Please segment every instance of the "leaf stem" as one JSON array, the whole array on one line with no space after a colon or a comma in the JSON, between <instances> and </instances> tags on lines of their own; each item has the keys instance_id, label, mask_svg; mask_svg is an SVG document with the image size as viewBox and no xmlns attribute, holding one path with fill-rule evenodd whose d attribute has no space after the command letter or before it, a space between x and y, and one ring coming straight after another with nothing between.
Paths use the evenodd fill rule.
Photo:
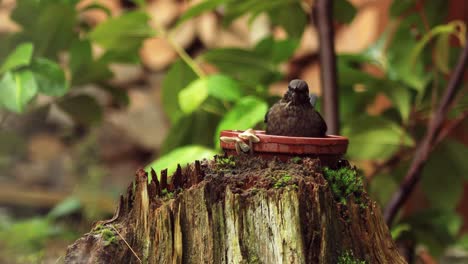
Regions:
<instances>
[{"instance_id":1,"label":"leaf stem","mask_svg":"<svg viewBox=\"0 0 468 264\"><path fill-rule=\"evenodd\" d=\"M160 35L162 37L171 45L179 56L195 73L199 78L202 78L206 76L206 75L201 68L195 61L179 44L175 42L171 35L174 33L170 32L167 32L159 23L155 22L155 24L156 28Z\"/></svg>"}]
</instances>

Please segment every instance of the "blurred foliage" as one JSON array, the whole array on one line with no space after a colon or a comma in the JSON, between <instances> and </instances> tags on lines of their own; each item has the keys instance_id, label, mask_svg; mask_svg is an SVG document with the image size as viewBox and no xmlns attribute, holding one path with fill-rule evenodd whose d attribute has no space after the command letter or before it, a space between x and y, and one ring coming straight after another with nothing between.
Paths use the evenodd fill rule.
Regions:
<instances>
[{"instance_id":1,"label":"blurred foliage","mask_svg":"<svg viewBox=\"0 0 468 264\"><path fill-rule=\"evenodd\" d=\"M420 11L414 12L416 0L394 1L389 11L391 22L379 40L359 54L338 54L338 71L342 132L351 142L347 158L356 162L369 161L373 164L384 164L395 157L400 158L396 165L387 166L376 174L369 186L370 193L384 206L402 178L426 127L455 64L461 46L466 45L466 25L459 21L446 22L447 2L442 0L425 1ZM283 0L261 1L205 0L187 10L172 29L205 12L222 9L223 24L228 25L241 16L248 15L251 22L260 14L266 14L274 26L283 28L288 38L278 40L272 36L264 38L251 48L214 48L206 50L194 58L183 56L170 66L162 84L162 97L163 107L171 123L171 129L160 151L161 157L148 166L159 170L168 166L170 173L176 165L211 156L219 151L218 136L222 129L262 128L263 115L278 98L269 92L269 85L285 78L280 67L289 61L297 48L308 20L308 14L300 1ZM80 20L80 11L95 9L111 16L110 11L96 3L77 10L77 0L21 0L16 6L11 18L23 28L19 32L8 34L0 44L0 107L17 113L35 109L35 98L40 94L54 97L53 102L80 124L93 125L101 120L102 110L96 99L78 91L86 84L94 84L113 96L116 102L123 104L128 102L126 95L107 82L112 76L109 63L138 63L138 52L143 40L156 34L148 24L149 16L140 9L123 13L94 27ZM431 205L427 210L401 219L392 232L395 237L410 237L427 246L436 254L448 245L456 243L460 220L454 209L460 200L468 169L463 159L468 153L466 146L452 140L444 140L433 152L422 178L422 187ZM349 1L337 0L334 8L336 22L351 23L357 10ZM378 94L387 97L393 104L379 115L366 114L366 110L374 104ZM455 120L467 112L467 97L457 99L449 118ZM209 63L220 71L216 74L206 75L197 68L199 62ZM53 234L54 230L48 227L51 220L36 220L28 224L41 226L42 232ZM99 56L92 49L94 43L105 51ZM381 74L373 75L364 69L371 66ZM457 40L457 46L450 45L452 38Z\"/></svg>"},{"instance_id":2,"label":"blurred foliage","mask_svg":"<svg viewBox=\"0 0 468 264\"><path fill-rule=\"evenodd\" d=\"M10 260L15 263L35 263L40 262L43 257L43 249L48 241L55 238L65 241L70 242L77 238L79 235L69 228L69 224L63 223L60 219L72 213L78 212L81 208L81 204L79 200L73 197L69 197L53 208L46 216L40 217L40 216L23 220L15 220L5 217L0 220L0 239L2 247L0 254L10 256L20 254L21 258Z\"/></svg>"},{"instance_id":3,"label":"blurred foliage","mask_svg":"<svg viewBox=\"0 0 468 264\"><path fill-rule=\"evenodd\" d=\"M34 100L39 94L53 97L52 104L57 105L80 124L91 125L99 121L101 117L101 107L94 97L80 94L79 89L87 84L96 84L103 90L112 95L117 103L124 103L128 101L125 95L106 81L112 79L112 73L109 68L110 63L138 63L138 52L144 39L154 35L154 32L148 23L150 17L142 11L127 12L117 17L113 17L93 28L80 19L80 13L92 9L100 10L110 16L110 10L96 3L92 3L78 10L76 6L79 1L51 0L38 1L32 0L19 1L11 15L14 22L21 26L21 31L4 35L0 44L0 107L18 113L34 108ZM98 57L92 50L92 44L97 44L105 51ZM62 58L65 53L68 59Z\"/></svg>"}]
</instances>

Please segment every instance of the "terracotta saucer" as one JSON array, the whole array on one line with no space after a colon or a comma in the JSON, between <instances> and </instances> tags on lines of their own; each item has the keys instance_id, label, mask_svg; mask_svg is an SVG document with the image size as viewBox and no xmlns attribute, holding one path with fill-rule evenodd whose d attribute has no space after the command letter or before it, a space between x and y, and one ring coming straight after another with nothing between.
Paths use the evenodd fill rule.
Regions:
<instances>
[{"instance_id":1,"label":"terracotta saucer","mask_svg":"<svg viewBox=\"0 0 468 264\"><path fill-rule=\"evenodd\" d=\"M319 158L324 165L329 166L334 166L339 159L345 154L348 146L348 139L345 137L332 135L322 138L298 137L293 137L270 135L266 135L264 130L255 130L255 133L261 141L253 144L253 155L261 157L265 159L271 159L275 156L284 161L294 157L306 157ZM235 143L227 143L220 140L220 145L227 155L238 155L235 147ZM236 137L244 131L238 130L223 130L220 136L231 137Z\"/></svg>"}]
</instances>

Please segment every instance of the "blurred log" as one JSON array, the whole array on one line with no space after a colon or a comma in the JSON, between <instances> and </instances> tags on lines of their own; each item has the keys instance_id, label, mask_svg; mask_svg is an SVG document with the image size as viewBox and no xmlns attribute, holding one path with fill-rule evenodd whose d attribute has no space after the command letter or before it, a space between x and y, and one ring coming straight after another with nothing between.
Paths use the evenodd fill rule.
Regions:
<instances>
[{"instance_id":1,"label":"blurred log","mask_svg":"<svg viewBox=\"0 0 468 264\"><path fill-rule=\"evenodd\" d=\"M52 191L44 189L26 188L22 185L16 184L1 183L0 188L0 205L5 206L24 206L36 208L44 208L48 209L52 208L59 203L72 195L72 191ZM89 197L78 197L84 204L93 204L104 212L110 213L114 210L113 199L109 197L101 197L94 199L88 196Z\"/></svg>"},{"instance_id":2,"label":"blurred log","mask_svg":"<svg viewBox=\"0 0 468 264\"><path fill-rule=\"evenodd\" d=\"M169 64L177 58L177 54L170 44L163 38L156 37L149 39L145 40L143 46L140 51L140 56L143 64L150 69L154 71L159 71L166 68Z\"/></svg>"},{"instance_id":3,"label":"blurred log","mask_svg":"<svg viewBox=\"0 0 468 264\"><path fill-rule=\"evenodd\" d=\"M220 29L220 26L214 13L205 13L200 16L195 20L197 20L196 27L197 34L201 41L206 47L210 48L215 47L217 41L217 37L219 33Z\"/></svg>"},{"instance_id":4,"label":"blurred log","mask_svg":"<svg viewBox=\"0 0 468 264\"><path fill-rule=\"evenodd\" d=\"M82 0L77 4L77 9L80 10L94 3L97 3L107 8L111 12L112 16L118 16L122 11L119 1L111 0ZM108 19L108 15L102 10L94 9L90 9L92 10L81 11L80 16L91 25L96 25Z\"/></svg>"},{"instance_id":5,"label":"blurred log","mask_svg":"<svg viewBox=\"0 0 468 264\"><path fill-rule=\"evenodd\" d=\"M143 46L140 51L140 56L142 61L145 66L154 71L159 71L164 69L168 67L178 56L178 55L175 49L168 40L167 37L170 37L175 44L183 48L187 48L195 39L195 26L193 21L187 21L176 29L169 36L157 37L145 40Z\"/></svg>"},{"instance_id":6,"label":"blurred log","mask_svg":"<svg viewBox=\"0 0 468 264\"><path fill-rule=\"evenodd\" d=\"M151 23L154 25L160 25L166 27L176 20L177 16L180 14L179 5L176 1L170 0L159 0L157 1L152 1L147 4L146 9L151 18Z\"/></svg>"},{"instance_id":7,"label":"blurred log","mask_svg":"<svg viewBox=\"0 0 468 264\"><path fill-rule=\"evenodd\" d=\"M307 165L290 165L300 169L293 170L289 167L283 167L282 173L294 173L294 185L279 188L266 183L276 167L285 166L275 163L241 161L236 161L237 172L232 174L224 169L219 169L216 162L191 164L187 169L176 171L177 182L171 182L173 192L163 191L157 196L157 183L148 183L147 174L142 170L136 173L135 187L129 186L127 196L122 198L113 219L99 222L90 233L86 234L68 248L64 263L337 263L341 255L350 253L354 258L367 261L366 263L406 263L398 253L376 204L366 198L364 207L350 201L347 206L336 203L325 180L315 168ZM159 184L164 190L165 178L163 173ZM180 177L187 179L202 179L204 174L204 181L184 181ZM242 174L247 171L253 175Z\"/></svg>"}]
</instances>

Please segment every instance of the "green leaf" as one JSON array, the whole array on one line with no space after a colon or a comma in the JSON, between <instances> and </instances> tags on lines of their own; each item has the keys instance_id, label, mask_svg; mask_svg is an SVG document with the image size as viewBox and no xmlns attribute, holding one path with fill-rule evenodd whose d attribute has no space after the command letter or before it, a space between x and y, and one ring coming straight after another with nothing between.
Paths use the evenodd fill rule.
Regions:
<instances>
[{"instance_id":1,"label":"green leaf","mask_svg":"<svg viewBox=\"0 0 468 264\"><path fill-rule=\"evenodd\" d=\"M395 39L388 49L388 77L392 80L396 80L401 81L422 94L425 90L426 86L432 77L431 75L424 70L423 60L411 61L411 50L416 44L413 38L410 36L403 36L403 34L398 34L398 38ZM410 28L405 29L410 31ZM409 32L406 32L409 35Z\"/></svg>"},{"instance_id":2,"label":"green leaf","mask_svg":"<svg viewBox=\"0 0 468 264\"><path fill-rule=\"evenodd\" d=\"M462 249L466 251L467 249L468 251L468 234L465 233L465 234L461 236L458 240L456 244L457 247Z\"/></svg>"},{"instance_id":3,"label":"green leaf","mask_svg":"<svg viewBox=\"0 0 468 264\"><path fill-rule=\"evenodd\" d=\"M166 168L168 169L168 176L175 172L178 164L181 164L181 166L185 166L188 163L192 162L196 160L207 159L211 158L218 153L215 150L201 146L195 145L189 145L184 147L178 148L170 152L149 164L145 169L149 173L152 167L158 174L159 177L160 171Z\"/></svg>"},{"instance_id":4,"label":"green leaf","mask_svg":"<svg viewBox=\"0 0 468 264\"><path fill-rule=\"evenodd\" d=\"M300 1L278 0L279 4L268 12L270 19L274 25L281 26L288 34L288 38L300 39L304 31L306 25L308 21L307 16L301 5ZM256 1L259 2L270 2L270 1ZM272 3L276 1L271 1Z\"/></svg>"},{"instance_id":5,"label":"green leaf","mask_svg":"<svg viewBox=\"0 0 468 264\"><path fill-rule=\"evenodd\" d=\"M238 101L234 107L225 115L219 124L216 130L215 139L215 145L218 146L219 144L219 136L221 131L229 129L244 130L249 128L253 128L255 125L264 120L264 117L268 109L268 106L266 102L260 99L251 96L247 96Z\"/></svg>"},{"instance_id":6,"label":"green leaf","mask_svg":"<svg viewBox=\"0 0 468 264\"><path fill-rule=\"evenodd\" d=\"M263 8L262 4L264 5L267 1L243 0L245 1L238 2L240 1L233 1L229 3L225 6L225 11L223 19L223 25L226 26L230 24L236 19L241 16L248 14L246 13L254 12L255 9L255 11L254 15L255 15L267 9ZM269 2L275 2L273 1L268 1Z\"/></svg>"},{"instance_id":7,"label":"green leaf","mask_svg":"<svg viewBox=\"0 0 468 264\"><path fill-rule=\"evenodd\" d=\"M74 76L81 72L80 71L91 63L93 59L92 56L92 51L91 44L89 40L76 40L72 45L70 49L70 61L69 65L73 77Z\"/></svg>"},{"instance_id":8,"label":"green leaf","mask_svg":"<svg viewBox=\"0 0 468 264\"><path fill-rule=\"evenodd\" d=\"M172 150L181 146L193 144L206 146L209 147L213 147L213 139L216 128L220 120L220 116L199 110L190 114L182 116L172 126L160 149L160 154L164 154Z\"/></svg>"},{"instance_id":9,"label":"green leaf","mask_svg":"<svg viewBox=\"0 0 468 264\"><path fill-rule=\"evenodd\" d=\"M13 70L20 67L29 65L30 64L33 52L33 44L31 43L24 43L20 45L19 45L5 60L1 66L0 69L0 74L4 73L10 70Z\"/></svg>"},{"instance_id":10,"label":"green leaf","mask_svg":"<svg viewBox=\"0 0 468 264\"><path fill-rule=\"evenodd\" d=\"M59 104L60 108L70 115L73 119L77 123L89 126L96 124L100 122L102 118L102 108L94 98L87 95L76 95L76 96L64 98Z\"/></svg>"},{"instance_id":11,"label":"green leaf","mask_svg":"<svg viewBox=\"0 0 468 264\"><path fill-rule=\"evenodd\" d=\"M198 109L209 96L222 100L229 101L234 101L239 99L242 97L242 93L237 82L228 76L216 74L217 75L212 75L198 79L192 82L185 88L179 92L178 98L180 107L184 113L190 113Z\"/></svg>"},{"instance_id":12,"label":"green leaf","mask_svg":"<svg viewBox=\"0 0 468 264\"><path fill-rule=\"evenodd\" d=\"M389 35L391 35L389 29L388 29L382 33L380 37L363 52L361 54L366 59L374 61L374 64L380 68L386 71L388 67L388 63L386 55L387 51L388 39Z\"/></svg>"},{"instance_id":13,"label":"green leaf","mask_svg":"<svg viewBox=\"0 0 468 264\"><path fill-rule=\"evenodd\" d=\"M411 228L409 224L399 224L393 227L392 226L391 232L391 236L393 240L397 240L401 235L403 233L411 230Z\"/></svg>"},{"instance_id":14,"label":"green leaf","mask_svg":"<svg viewBox=\"0 0 468 264\"><path fill-rule=\"evenodd\" d=\"M182 15L177 22L177 26L192 18L200 15L205 12L213 10L225 2L230 1L228 0L205 0L193 6Z\"/></svg>"},{"instance_id":15,"label":"green leaf","mask_svg":"<svg viewBox=\"0 0 468 264\"><path fill-rule=\"evenodd\" d=\"M447 246L451 245L456 241L455 238L459 231L462 224L461 218L455 211L448 209L437 209L431 208L414 213L410 216L402 220L401 224L408 224L412 227L410 231L418 243L425 245L434 256L439 256Z\"/></svg>"},{"instance_id":16,"label":"green leaf","mask_svg":"<svg viewBox=\"0 0 468 264\"><path fill-rule=\"evenodd\" d=\"M58 64L54 62L44 58L37 58L32 61L31 69L37 82L39 91L44 94L52 96L62 96L68 91L69 87L68 83L65 78L65 74Z\"/></svg>"},{"instance_id":17,"label":"green leaf","mask_svg":"<svg viewBox=\"0 0 468 264\"><path fill-rule=\"evenodd\" d=\"M401 15L405 12L411 7L415 5L415 0L401 0L397 1L393 1L391 6L390 9L390 15L393 17L397 17Z\"/></svg>"},{"instance_id":18,"label":"green leaf","mask_svg":"<svg viewBox=\"0 0 468 264\"><path fill-rule=\"evenodd\" d=\"M55 206L47 215L48 219L54 220L61 217L66 216L72 213L76 212L81 208L81 204L80 200L74 197L68 197Z\"/></svg>"},{"instance_id":19,"label":"green leaf","mask_svg":"<svg viewBox=\"0 0 468 264\"><path fill-rule=\"evenodd\" d=\"M449 66L449 59L450 55L449 53L450 49L449 40L449 35L445 34L444 35L440 35L437 39L435 46L434 59L434 61L436 65L439 70L440 71L445 74L449 74L450 71Z\"/></svg>"},{"instance_id":20,"label":"green leaf","mask_svg":"<svg viewBox=\"0 0 468 264\"><path fill-rule=\"evenodd\" d=\"M213 97L224 101L236 101L243 97L243 92L240 87L238 82L228 76L220 74L214 74L216 75L211 75L207 77L208 94Z\"/></svg>"},{"instance_id":21,"label":"green leaf","mask_svg":"<svg viewBox=\"0 0 468 264\"><path fill-rule=\"evenodd\" d=\"M106 6L98 3L99 2L95 2L88 5L83 8L80 9L80 12L83 12L91 10L100 10L104 12L108 17L111 17L112 15L112 13L110 9Z\"/></svg>"},{"instance_id":22,"label":"green leaf","mask_svg":"<svg viewBox=\"0 0 468 264\"><path fill-rule=\"evenodd\" d=\"M287 5L298 1L280 0L263 1L249 0L245 0L240 2L238 1L229 1L225 7L225 12L223 20L223 25L228 25L234 20L240 17L250 13L251 17L250 22L259 14L263 12L270 11L278 7Z\"/></svg>"},{"instance_id":23,"label":"green leaf","mask_svg":"<svg viewBox=\"0 0 468 264\"><path fill-rule=\"evenodd\" d=\"M23 111L26 105L36 94L38 89L36 81L32 72L28 70L21 70L23 71L6 72L3 77L0 81L0 105L2 105L9 110L19 113Z\"/></svg>"},{"instance_id":24,"label":"green leaf","mask_svg":"<svg viewBox=\"0 0 468 264\"><path fill-rule=\"evenodd\" d=\"M74 42L70 50L70 66L72 77L72 85L81 85L93 82L97 82L106 80L112 78L112 73L109 69L108 65L108 61L104 60L102 57L97 60L93 60L90 40L80 40Z\"/></svg>"},{"instance_id":25,"label":"green leaf","mask_svg":"<svg viewBox=\"0 0 468 264\"><path fill-rule=\"evenodd\" d=\"M373 116L361 115L361 116L347 122L344 127L342 133L349 138L350 142L348 151L348 155L352 158L358 160L383 160L388 158L402 146L414 146L414 140L404 131L402 127L391 121L378 116Z\"/></svg>"},{"instance_id":26,"label":"green leaf","mask_svg":"<svg viewBox=\"0 0 468 264\"><path fill-rule=\"evenodd\" d=\"M176 123L179 118L183 115L183 113L179 104L178 96L179 92L192 82L194 80L196 80L197 76L187 64L183 60L179 60L172 64L163 80L162 85L162 102L165 112L168 116L172 124Z\"/></svg>"},{"instance_id":27,"label":"green leaf","mask_svg":"<svg viewBox=\"0 0 468 264\"><path fill-rule=\"evenodd\" d=\"M338 56L338 66L339 86L352 86L358 84L364 84L369 86L379 80L371 75L362 71L362 70L352 67L352 63L357 63L354 61L350 61L342 56Z\"/></svg>"},{"instance_id":28,"label":"green leaf","mask_svg":"<svg viewBox=\"0 0 468 264\"><path fill-rule=\"evenodd\" d=\"M399 112L404 122L408 121L411 109L412 103L412 95L410 90L405 86L399 83L388 80L382 80L375 84L380 86L385 94L391 99L392 103Z\"/></svg>"},{"instance_id":29,"label":"green leaf","mask_svg":"<svg viewBox=\"0 0 468 264\"><path fill-rule=\"evenodd\" d=\"M423 5L422 6L424 10L421 12L425 12L426 20L429 25L430 28L443 23L447 21L449 19L447 15L448 15L448 9L449 5L447 5L447 1L445 0L431 0L433 1L429 1Z\"/></svg>"},{"instance_id":30,"label":"green leaf","mask_svg":"<svg viewBox=\"0 0 468 264\"><path fill-rule=\"evenodd\" d=\"M338 0L333 2L333 17L338 21L342 23L346 23L347 24L351 22L355 16L357 12L357 10L349 1L345 0Z\"/></svg>"},{"instance_id":31,"label":"green leaf","mask_svg":"<svg viewBox=\"0 0 468 264\"><path fill-rule=\"evenodd\" d=\"M89 33L89 38L97 43L106 49L124 52L130 52L137 51L141 45L144 39L151 37L155 33L148 23L150 17L145 13L141 11L132 11L115 18L111 18L100 24Z\"/></svg>"},{"instance_id":32,"label":"green leaf","mask_svg":"<svg viewBox=\"0 0 468 264\"><path fill-rule=\"evenodd\" d=\"M464 26L463 22L455 21L454 22L446 23L448 24L439 25L433 28L422 37L413 48L411 51L410 56L410 60L411 64L414 64L417 58L425 47L427 46L430 40L436 36L441 35L448 35L456 33L460 27Z\"/></svg>"},{"instance_id":33,"label":"green leaf","mask_svg":"<svg viewBox=\"0 0 468 264\"><path fill-rule=\"evenodd\" d=\"M33 0L24 0L22 1L18 1L11 15L11 17L16 23L24 28L33 28L40 16L43 11L49 5ZM35 10L35 12L31 12L31 10Z\"/></svg>"},{"instance_id":34,"label":"green leaf","mask_svg":"<svg viewBox=\"0 0 468 264\"><path fill-rule=\"evenodd\" d=\"M60 51L67 49L73 41L78 37L78 32L74 29L78 23L77 14L74 5L61 1L44 1L24 0L19 2L12 14L12 18L24 28L22 34L25 40L31 41L34 45L35 55L55 59Z\"/></svg>"},{"instance_id":35,"label":"green leaf","mask_svg":"<svg viewBox=\"0 0 468 264\"><path fill-rule=\"evenodd\" d=\"M412 93L407 87L400 82L384 79L379 79L359 69L354 68L356 64L365 63L373 63L374 61L370 58L366 56L361 56L359 57L347 55L340 55L338 58L338 67L339 83L343 90L342 99L340 102L340 108L342 105L342 109L346 109L346 113L340 113L344 121L366 110L364 108L374 102L375 97L379 92L383 92L391 99L394 106L398 111L405 122L408 120L411 108L412 100ZM355 92L350 88L357 84L361 84L365 86L363 91Z\"/></svg>"},{"instance_id":36,"label":"green leaf","mask_svg":"<svg viewBox=\"0 0 468 264\"><path fill-rule=\"evenodd\" d=\"M284 28L290 38L300 38L307 22L307 17L298 0L272 0L268 1L248 0L243 1L228 1L224 9L225 13L223 19L223 25L229 25L234 20L244 15L249 14L251 15L250 20L251 22L259 13L267 12L273 24ZM294 20L290 18L294 16Z\"/></svg>"},{"instance_id":37,"label":"green leaf","mask_svg":"<svg viewBox=\"0 0 468 264\"><path fill-rule=\"evenodd\" d=\"M269 60L269 58L263 56L254 51L234 48L222 48L218 49L212 49L205 52L202 56L204 60L214 65L222 72L240 81L240 82L255 86L262 84L266 84L271 83L279 79L280 74L277 70L276 64Z\"/></svg>"},{"instance_id":38,"label":"green leaf","mask_svg":"<svg viewBox=\"0 0 468 264\"><path fill-rule=\"evenodd\" d=\"M196 110L205 100L208 96L208 89L207 78L202 78L196 80L191 83L179 93L178 97L179 101L179 105L184 113L190 113Z\"/></svg>"},{"instance_id":39,"label":"green leaf","mask_svg":"<svg viewBox=\"0 0 468 264\"><path fill-rule=\"evenodd\" d=\"M378 202L383 209L387 203L390 199L395 191L397 190L398 186L397 182L392 175L386 174L380 174L375 176L369 184L369 188L368 192L371 196L374 199ZM350 143L353 144L353 142Z\"/></svg>"},{"instance_id":40,"label":"green leaf","mask_svg":"<svg viewBox=\"0 0 468 264\"><path fill-rule=\"evenodd\" d=\"M146 1L144 0L133 0L138 6L139 8L144 9L146 8Z\"/></svg>"},{"instance_id":41,"label":"green leaf","mask_svg":"<svg viewBox=\"0 0 468 264\"><path fill-rule=\"evenodd\" d=\"M464 180L468 180L468 164L465 159L468 155L468 148L462 144L454 141L449 140L444 142L433 151L423 171L422 181L421 182L423 190L431 204L433 208L455 209L455 208L460 200L463 192L463 184Z\"/></svg>"},{"instance_id":42,"label":"green leaf","mask_svg":"<svg viewBox=\"0 0 468 264\"><path fill-rule=\"evenodd\" d=\"M7 246L12 249L16 249L21 248L24 252L24 250L29 251L30 250L36 252L42 248L43 248L46 242L51 236L56 235L60 231L59 227L51 222L46 218L33 217L28 219L16 221L10 226L5 230L0 230L0 239L3 243L3 240Z\"/></svg>"},{"instance_id":43,"label":"green leaf","mask_svg":"<svg viewBox=\"0 0 468 264\"><path fill-rule=\"evenodd\" d=\"M259 54L266 58L270 58L273 63L280 63L286 61L291 58L297 48L299 44L299 40L293 39L275 40L273 37L269 36L260 41L255 47L254 51Z\"/></svg>"},{"instance_id":44,"label":"green leaf","mask_svg":"<svg viewBox=\"0 0 468 264\"><path fill-rule=\"evenodd\" d=\"M127 64L139 64L140 61L139 56L139 46L134 47L130 48L127 50L108 50L98 59L108 63L113 62Z\"/></svg>"}]
</instances>

